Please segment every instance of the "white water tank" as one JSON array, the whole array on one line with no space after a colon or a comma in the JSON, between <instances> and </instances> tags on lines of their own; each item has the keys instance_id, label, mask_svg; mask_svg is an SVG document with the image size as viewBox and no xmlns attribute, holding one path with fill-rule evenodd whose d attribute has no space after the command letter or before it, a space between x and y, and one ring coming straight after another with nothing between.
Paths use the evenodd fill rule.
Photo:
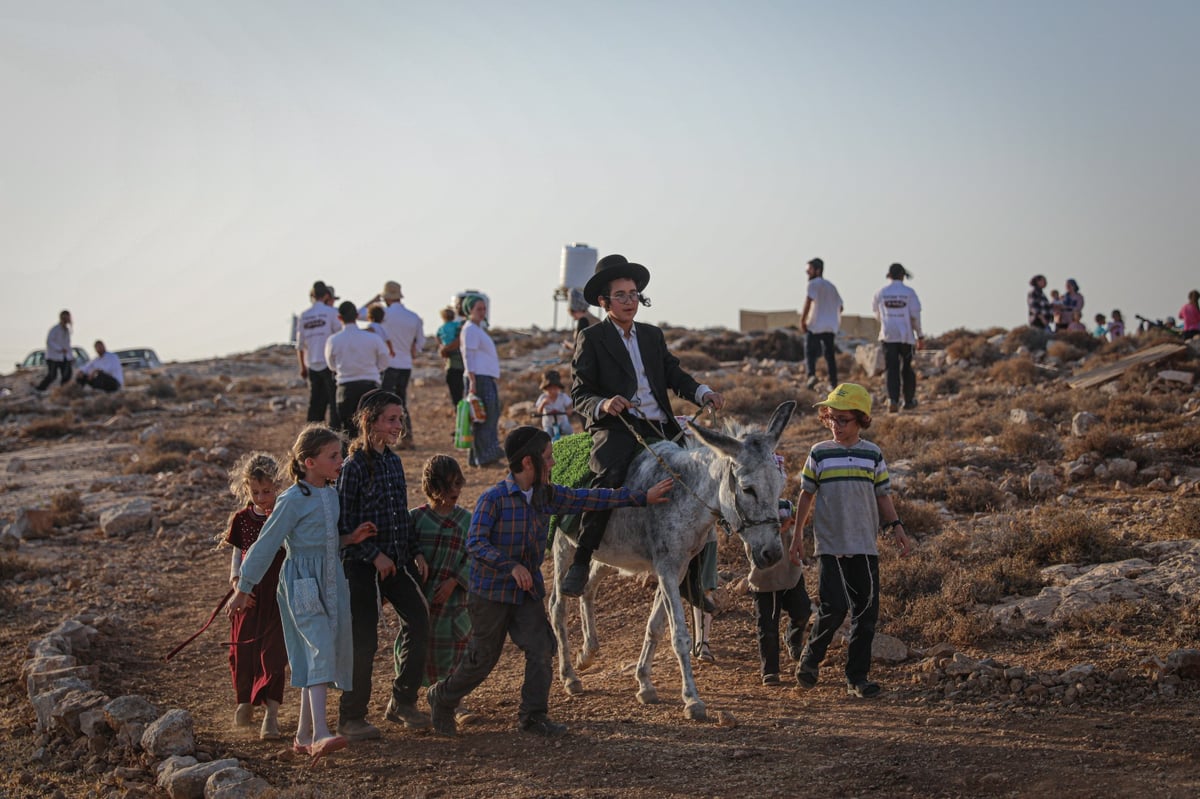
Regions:
<instances>
[{"instance_id":1,"label":"white water tank","mask_svg":"<svg viewBox=\"0 0 1200 799\"><path fill-rule=\"evenodd\" d=\"M597 250L584 243L573 243L564 246L562 252L559 288L565 290L574 289L582 289L594 274L598 258Z\"/></svg>"}]
</instances>

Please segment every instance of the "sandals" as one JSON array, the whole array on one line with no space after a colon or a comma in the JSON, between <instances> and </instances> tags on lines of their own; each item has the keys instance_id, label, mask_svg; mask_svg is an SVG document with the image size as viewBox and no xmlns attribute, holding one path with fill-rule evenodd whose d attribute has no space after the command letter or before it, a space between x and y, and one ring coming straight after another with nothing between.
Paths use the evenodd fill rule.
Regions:
<instances>
[{"instance_id":1,"label":"sandals","mask_svg":"<svg viewBox=\"0 0 1200 799\"><path fill-rule=\"evenodd\" d=\"M311 745L307 744L302 744L298 739L294 739L292 747L292 750L295 754L307 756L311 755Z\"/></svg>"},{"instance_id":2,"label":"sandals","mask_svg":"<svg viewBox=\"0 0 1200 799\"><path fill-rule=\"evenodd\" d=\"M336 735L320 739L320 740L313 743L310 749L311 760L309 766L311 770L321 759L339 750L346 748L349 742L346 737Z\"/></svg>"}]
</instances>

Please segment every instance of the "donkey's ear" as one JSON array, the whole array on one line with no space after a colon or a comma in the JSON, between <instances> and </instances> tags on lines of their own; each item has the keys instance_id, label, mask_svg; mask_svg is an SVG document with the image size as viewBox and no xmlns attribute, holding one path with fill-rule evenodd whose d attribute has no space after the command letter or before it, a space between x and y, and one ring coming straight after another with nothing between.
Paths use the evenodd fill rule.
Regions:
<instances>
[{"instance_id":1,"label":"donkey's ear","mask_svg":"<svg viewBox=\"0 0 1200 799\"><path fill-rule=\"evenodd\" d=\"M697 426L689 420L688 424L702 443L719 453L730 457L735 457L741 449L742 443L737 439L713 429Z\"/></svg>"},{"instance_id":2,"label":"donkey's ear","mask_svg":"<svg viewBox=\"0 0 1200 799\"><path fill-rule=\"evenodd\" d=\"M767 433L771 437L772 447L779 441L786 426L789 422L797 406L796 401L790 400L780 404L774 412L769 423Z\"/></svg>"}]
</instances>

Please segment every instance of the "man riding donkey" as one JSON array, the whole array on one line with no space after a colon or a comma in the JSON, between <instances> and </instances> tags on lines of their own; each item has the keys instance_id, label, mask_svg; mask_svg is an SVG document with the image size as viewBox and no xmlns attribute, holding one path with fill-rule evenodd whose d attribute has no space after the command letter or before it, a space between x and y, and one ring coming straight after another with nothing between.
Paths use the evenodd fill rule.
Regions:
<instances>
[{"instance_id":1,"label":"man riding donkey","mask_svg":"<svg viewBox=\"0 0 1200 799\"><path fill-rule=\"evenodd\" d=\"M650 306L650 299L642 294L651 277L647 268L616 253L601 259L583 291L587 303L603 308L607 319L578 333L573 361L572 399L592 438L590 460L593 487L618 488L624 484L627 469L641 447L633 431L648 442L676 438L682 431L672 412L667 389L700 406L710 404L719 411L725 403L721 394L698 382L680 367L679 360L669 352L661 328L633 321L640 305ZM558 590L567 597L580 597L587 585L592 554L601 543L611 510L583 512L575 558Z\"/></svg>"}]
</instances>

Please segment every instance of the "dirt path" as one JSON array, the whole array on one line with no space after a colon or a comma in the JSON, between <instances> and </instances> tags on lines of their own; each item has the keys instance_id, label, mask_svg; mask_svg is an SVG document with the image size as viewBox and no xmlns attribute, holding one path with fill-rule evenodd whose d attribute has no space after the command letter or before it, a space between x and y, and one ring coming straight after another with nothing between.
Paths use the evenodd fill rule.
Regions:
<instances>
[{"instance_id":1,"label":"dirt path","mask_svg":"<svg viewBox=\"0 0 1200 799\"><path fill-rule=\"evenodd\" d=\"M714 621L715 665L698 665L696 682L714 720L723 711L731 723L684 721L674 658L664 646L655 665L661 705L638 705L632 668L652 593L631 579L611 579L602 592L599 620L602 650L597 666L583 675L587 693L572 699L555 686L550 715L570 726L570 734L552 743L514 732L523 659L511 643L492 676L467 702L481 717L453 740L401 730L382 721L395 616L384 612L371 715L384 729L384 739L355 745L310 773L282 747L230 729L233 706L222 629L211 631L170 665L161 656L204 620L225 588L227 552L212 550L211 537L222 525L229 507L220 481L199 477L112 479L114 468L137 443L134 429L112 432L102 444L86 437L0 454L0 474L6 474L0 512L31 504L55 485L70 485L102 502L127 493L155 498L171 522L161 536L106 540L91 524L24 545L20 556L26 576L5 576L0 614L5 676L0 731L0 797L67 796L125 796L126 789L84 772L82 755L32 762L40 743L19 671L27 643L72 613L86 609L122 618L127 635L105 637L97 654L103 688L108 694L139 693L164 708L183 707L194 715L199 746L211 755L237 757L288 795L344 797L427 796L599 797L792 796L1122 796L1149 792L1165 798L1200 795L1200 737L1194 693L1129 706L1001 710L934 699L913 685L912 664L874 669L886 692L875 702L848 698L838 678L843 650L832 652L817 690L800 695L788 679L782 688L762 687L759 680L750 597L740 597ZM189 418L187 424L218 438L283 450L303 419L296 411L246 410ZM449 441L450 421L442 385L433 379L412 388L419 450L403 455L410 479L410 504L417 504L419 464ZM294 730L298 694L289 688L283 714L284 728ZM472 473L464 505L498 475ZM11 457L24 457L27 470L10 476L3 471Z\"/></svg>"}]
</instances>

